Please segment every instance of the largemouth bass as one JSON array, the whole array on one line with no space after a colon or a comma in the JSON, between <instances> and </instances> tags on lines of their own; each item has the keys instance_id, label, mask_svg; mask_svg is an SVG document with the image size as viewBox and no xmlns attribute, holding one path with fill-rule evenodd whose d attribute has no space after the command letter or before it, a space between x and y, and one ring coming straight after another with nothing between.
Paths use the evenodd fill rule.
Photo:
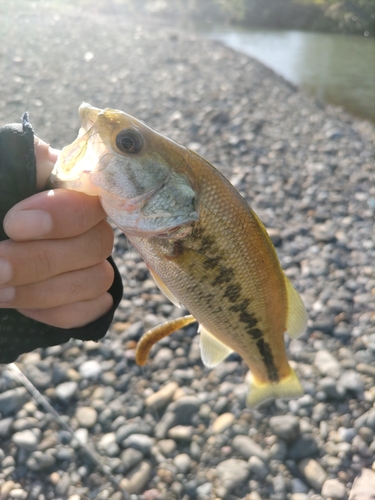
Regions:
<instances>
[{"instance_id":1,"label":"largemouth bass","mask_svg":"<svg viewBox=\"0 0 375 500\"><path fill-rule=\"evenodd\" d=\"M121 111L109 109L102 110L83 103L79 109L81 128L76 140L62 150L51 177L52 185L83 192L99 198L105 211L140 253L159 287L174 304L185 306L191 315L159 326L144 335L138 344L137 359L140 364L145 363L150 348L157 340L194 321L199 321L201 355L205 366L213 367L234 351L241 355L249 367L251 374L250 386L247 400L248 406L253 407L272 397L294 397L302 395L303 391L297 376L288 363L284 341L285 331L293 338L302 333L306 326L307 316L302 300L281 269L275 250L266 230L254 212L227 179L209 163L192 151L161 135L140 121Z\"/></svg>"}]
</instances>

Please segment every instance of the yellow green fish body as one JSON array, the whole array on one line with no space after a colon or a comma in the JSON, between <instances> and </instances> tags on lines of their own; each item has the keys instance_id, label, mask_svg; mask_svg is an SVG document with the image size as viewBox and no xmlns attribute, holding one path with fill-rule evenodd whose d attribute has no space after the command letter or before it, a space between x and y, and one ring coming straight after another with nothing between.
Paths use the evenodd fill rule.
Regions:
<instances>
[{"instance_id":1,"label":"yellow green fish body","mask_svg":"<svg viewBox=\"0 0 375 500\"><path fill-rule=\"evenodd\" d=\"M139 121L122 112L114 110L99 110L84 104L80 109L82 124L80 135L74 143L63 150L52 176L53 184L100 196L103 208L141 254L161 289L176 304L183 304L200 324L202 360L208 366L214 366L234 351L241 355L250 368L251 376L248 404L253 407L272 396L291 397L303 394L301 386L287 359L284 341L284 332L294 337L302 333L306 325L306 313L301 299L281 269L276 253L264 227L256 215L231 184L210 164L193 152L162 136Z\"/></svg>"}]
</instances>

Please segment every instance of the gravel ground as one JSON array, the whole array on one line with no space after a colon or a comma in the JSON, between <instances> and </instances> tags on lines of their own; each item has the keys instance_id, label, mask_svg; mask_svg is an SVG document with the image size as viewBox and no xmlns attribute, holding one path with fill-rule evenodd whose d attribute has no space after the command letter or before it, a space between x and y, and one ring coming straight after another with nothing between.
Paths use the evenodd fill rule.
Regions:
<instances>
[{"instance_id":1,"label":"gravel ground","mask_svg":"<svg viewBox=\"0 0 375 500\"><path fill-rule=\"evenodd\" d=\"M181 314L157 289L139 255L127 245L125 237L116 230L115 258L124 279L125 293L109 334L99 343L77 341L22 356L19 366L75 432L75 438L23 388L6 365L0 369L0 499L79 499L121 500L122 494L80 449L79 441L95 447L111 474L134 500L214 499L287 500L373 500L375 487L375 359L374 126L357 120L337 108L325 107L308 97L257 62L210 41L152 23L69 13L65 14L34 10L30 16L2 14L0 24L3 42L0 48L0 123L16 121L27 108L38 134L57 148L74 139L78 127L77 108L82 100L98 107L113 107L125 110L202 155L223 171L269 227L284 269L303 296L310 318L307 332L288 346L289 357L304 386L305 396L292 401L276 400L250 412L245 405L247 367L236 354L211 371L201 365L195 326L176 333L153 348L149 363L142 369L134 363L134 348L144 329Z\"/></svg>"}]
</instances>

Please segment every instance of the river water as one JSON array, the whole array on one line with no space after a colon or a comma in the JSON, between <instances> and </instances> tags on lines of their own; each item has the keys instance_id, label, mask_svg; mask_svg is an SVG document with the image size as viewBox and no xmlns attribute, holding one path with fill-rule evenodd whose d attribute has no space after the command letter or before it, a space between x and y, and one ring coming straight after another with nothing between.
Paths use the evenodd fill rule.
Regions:
<instances>
[{"instance_id":1,"label":"river water","mask_svg":"<svg viewBox=\"0 0 375 500\"><path fill-rule=\"evenodd\" d=\"M208 36L215 39L236 50L254 57L294 84L323 101L342 106L356 116L375 121L375 38L295 31L222 29L209 32Z\"/></svg>"}]
</instances>

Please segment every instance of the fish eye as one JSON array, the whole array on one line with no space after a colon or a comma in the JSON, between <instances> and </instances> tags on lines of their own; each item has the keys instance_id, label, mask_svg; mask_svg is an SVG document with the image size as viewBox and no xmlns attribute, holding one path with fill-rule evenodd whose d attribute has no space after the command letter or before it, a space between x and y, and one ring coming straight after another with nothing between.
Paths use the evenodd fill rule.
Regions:
<instances>
[{"instance_id":1,"label":"fish eye","mask_svg":"<svg viewBox=\"0 0 375 500\"><path fill-rule=\"evenodd\" d=\"M119 132L116 138L116 145L119 150L125 153L135 154L140 152L144 143L142 135L138 132L134 130L128 129L124 129Z\"/></svg>"}]
</instances>

